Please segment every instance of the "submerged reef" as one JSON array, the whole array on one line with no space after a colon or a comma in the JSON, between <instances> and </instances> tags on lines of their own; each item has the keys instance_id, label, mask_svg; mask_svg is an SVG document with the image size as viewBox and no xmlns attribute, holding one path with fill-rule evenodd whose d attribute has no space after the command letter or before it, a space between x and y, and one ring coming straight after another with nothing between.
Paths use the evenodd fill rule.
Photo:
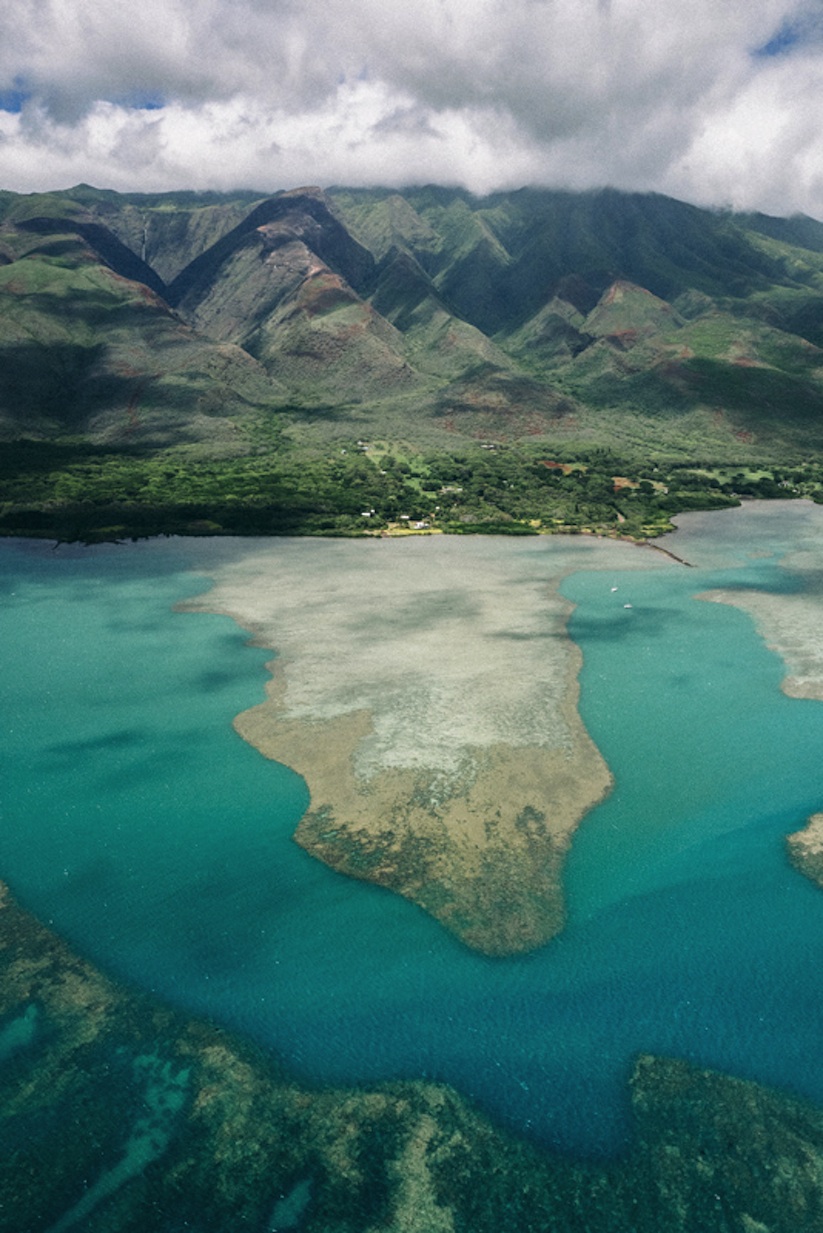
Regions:
<instances>
[{"instance_id":1,"label":"submerged reef","mask_svg":"<svg viewBox=\"0 0 823 1233\"><path fill-rule=\"evenodd\" d=\"M604 763L576 715L574 681L561 703L572 738L568 750L510 746L464 747L462 764L455 769L390 767L366 778L355 771L357 744L372 732L372 718L366 712L313 722L288 719L277 662L268 702L238 716L234 724L240 734L267 756L283 762L304 776L311 792L311 806L298 825L294 838L303 848L339 872L386 887L417 903L474 949L493 956L534 950L561 930L565 917L561 878L563 860L578 820L607 792L611 781Z\"/></svg>"},{"instance_id":2,"label":"submerged reef","mask_svg":"<svg viewBox=\"0 0 823 1233\"><path fill-rule=\"evenodd\" d=\"M787 837L787 847L790 860L795 867L823 889L823 813L817 813L810 817L805 827Z\"/></svg>"},{"instance_id":3,"label":"submerged reef","mask_svg":"<svg viewBox=\"0 0 823 1233\"><path fill-rule=\"evenodd\" d=\"M181 609L227 613L253 634L256 643L276 651L267 701L237 717L234 727L262 753L299 771L308 785L311 804L294 837L307 851L341 872L391 889L418 904L470 946L490 956L526 952L550 940L563 926L562 864L576 826L611 788L610 773L577 711L580 653L565 631L571 606L558 592L559 581L573 568L654 567L630 545L464 540L435 539L356 543L313 541L256 546L213 570L214 588Z\"/></svg>"},{"instance_id":4,"label":"submerged reef","mask_svg":"<svg viewBox=\"0 0 823 1233\"><path fill-rule=\"evenodd\" d=\"M775 594L765 591L720 589L704 593L700 598L736 607L749 613L769 648L777 653L784 662L786 673L780 688L787 696L800 699L823 700L823 638L820 625L820 597L816 594Z\"/></svg>"},{"instance_id":5,"label":"submerged reef","mask_svg":"<svg viewBox=\"0 0 823 1233\"><path fill-rule=\"evenodd\" d=\"M212 1025L195 1021L108 980L32 917L0 885L0 1230L4 1233L157 1233L185 1229L198 1233L295 1230L310 1233L549 1233L557 1229L595 1233L791 1233L823 1227L823 1112L757 1085L660 1058L640 1057L631 1080L632 1144L621 1158L603 1163L578 1163L502 1132L449 1087L431 1082L396 1082L365 1089L320 1089L295 1080L268 1055Z\"/></svg>"},{"instance_id":6,"label":"submerged reef","mask_svg":"<svg viewBox=\"0 0 823 1233\"><path fill-rule=\"evenodd\" d=\"M686 551L696 546L698 560L718 554L721 564L730 547L737 548L731 559L733 564L740 565L740 543L749 540L745 561L756 561L758 556L778 562L781 585L764 589L747 585L716 588L697 597L735 607L748 613L767 646L782 659L785 672L780 689L792 698L823 700L823 638L820 621L823 568L823 540L821 536L821 507L804 501L785 502L753 502L732 512L720 523L711 524L714 533L706 534L704 516L683 520L697 538L694 542L686 532ZM761 546L760 553L752 552L750 540L754 531Z\"/></svg>"}]
</instances>

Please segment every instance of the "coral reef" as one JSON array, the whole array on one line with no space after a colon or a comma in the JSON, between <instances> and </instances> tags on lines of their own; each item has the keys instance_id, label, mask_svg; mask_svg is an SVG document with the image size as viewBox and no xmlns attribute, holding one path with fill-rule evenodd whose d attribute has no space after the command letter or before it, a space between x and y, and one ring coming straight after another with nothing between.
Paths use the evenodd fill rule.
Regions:
<instances>
[{"instance_id":1,"label":"coral reef","mask_svg":"<svg viewBox=\"0 0 823 1233\"><path fill-rule=\"evenodd\" d=\"M268 1056L216 1027L190 1019L110 982L25 911L0 886L0 1230L4 1233L160 1233L184 1228L199 1233L296 1230L311 1233L542 1233L563 1229L605 1233L788 1233L823 1227L823 1113L782 1094L671 1060L641 1056L630 1083L634 1136L626 1155L610 1162L580 1164L503 1133L448 1087L428 1082L395 1082L364 1090L319 1089L296 1081Z\"/></svg>"}]
</instances>

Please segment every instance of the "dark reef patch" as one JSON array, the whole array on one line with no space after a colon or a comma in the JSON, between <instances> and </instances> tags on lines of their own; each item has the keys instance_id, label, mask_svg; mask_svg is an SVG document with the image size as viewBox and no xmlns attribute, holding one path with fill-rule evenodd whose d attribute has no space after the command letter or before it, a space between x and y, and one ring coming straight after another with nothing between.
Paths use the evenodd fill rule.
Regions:
<instances>
[{"instance_id":1,"label":"dark reef patch","mask_svg":"<svg viewBox=\"0 0 823 1233\"><path fill-rule=\"evenodd\" d=\"M214 1027L190 1020L110 982L19 907L0 884L0 1168L0 1232L78 1229L86 1233L150 1233L182 1228L209 1233L289 1227L312 1233L365 1233L365 1229L454 1233L529 1233L585 1229L593 1233L722 1233L789 1233L823 1226L823 1112L753 1084L652 1056L638 1059L632 1081L633 1145L623 1159L586 1165L543 1152L498 1130L450 1088L429 1082L396 1082L369 1089L315 1089L290 1079L268 1055Z\"/></svg>"}]
</instances>

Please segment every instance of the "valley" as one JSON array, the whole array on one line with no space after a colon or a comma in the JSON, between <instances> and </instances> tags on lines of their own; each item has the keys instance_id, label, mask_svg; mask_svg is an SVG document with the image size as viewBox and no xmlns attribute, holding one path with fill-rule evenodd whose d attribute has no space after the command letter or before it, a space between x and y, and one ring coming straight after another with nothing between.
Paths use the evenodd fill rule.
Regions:
<instances>
[{"instance_id":1,"label":"valley","mask_svg":"<svg viewBox=\"0 0 823 1233\"><path fill-rule=\"evenodd\" d=\"M745 496L819 496L823 471L823 223L704 210L654 194L525 190L478 199L460 190L297 189L261 199L254 194L119 194L82 185L62 193L0 196L0 532L90 541L162 533L351 535L421 531L519 533L584 531L645 539L670 529L673 512L733 504Z\"/></svg>"}]
</instances>

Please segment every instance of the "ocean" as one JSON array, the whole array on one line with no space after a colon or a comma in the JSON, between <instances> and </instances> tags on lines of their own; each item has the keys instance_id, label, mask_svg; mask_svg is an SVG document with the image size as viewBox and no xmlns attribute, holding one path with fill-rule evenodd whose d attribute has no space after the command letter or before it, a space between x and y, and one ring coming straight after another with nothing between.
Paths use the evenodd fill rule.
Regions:
<instances>
[{"instance_id":1,"label":"ocean","mask_svg":"<svg viewBox=\"0 0 823 1233\"><path fill-rule=\"evenodd\" d=\"M615 778L612 794L582 821L567 861L568 927L548 945L526 956L494 960L472 952L416 907L381 889L337 875L307 855L290 838L309 801L305 781L245 743L231 727L234 715L262 700L271 651L255 646L229 616L175 611L175 604L208 590L210 575L250 549L249 541L162 540L87 548L28 541L0 542L0 637L2 641L0 805L0 874L21 902L111 976L256 1039L303 1078L336 1085L425 1076L449 1082L507 1127L575 1156L602 1157L619 1150L629 1134L627 1080L638 1053L659 1053L751 1078L823 1103L823 1076L817 1063L823 1043L823 892L790 866L783 840L823 805L823 703L781 693L786 667L745 609L697 598L710 590L816 602L823 563L823 507L779 501L681 519L678 533L661 544L693 564L690 568L638 548L628 570L624 545L602 545L589 566L565 572L561 592L574 605L567 632L582 651L580 714ZM569 541L500 539L483 548L493 554L521 554L524 577L570 553ZM340 569L364 545L350 541L336 557ZM266 552L297 551L294 541L266 541Z\"/></svg>"}]
</instances>

